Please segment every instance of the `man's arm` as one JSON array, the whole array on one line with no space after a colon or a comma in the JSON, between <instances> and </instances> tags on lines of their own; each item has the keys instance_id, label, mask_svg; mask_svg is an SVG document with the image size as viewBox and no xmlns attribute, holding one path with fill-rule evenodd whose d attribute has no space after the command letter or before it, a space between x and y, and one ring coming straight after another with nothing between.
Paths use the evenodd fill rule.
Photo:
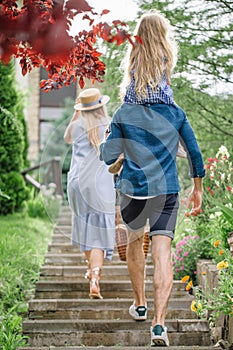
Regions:
<instances>
[{"instance_id":1,"label":"man's arm","mask_svg":"<svg viewBox=\"0 0 233 350\"><path fill-rule=\"evenodd\" d=\"M193 180L194 184L190 194L188 198L187 206L189 209L192 203L192 208L190 214L191 215L197 215L201 212L200 211L202 203L202 196L203 192L202 185L202 178L198 177L194 177Z\"/></svg>"}]
</instances>

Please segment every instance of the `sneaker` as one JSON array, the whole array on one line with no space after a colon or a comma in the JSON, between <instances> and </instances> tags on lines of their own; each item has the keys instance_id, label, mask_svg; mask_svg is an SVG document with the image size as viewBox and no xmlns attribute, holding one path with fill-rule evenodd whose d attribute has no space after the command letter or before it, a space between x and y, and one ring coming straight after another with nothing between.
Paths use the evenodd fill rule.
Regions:
<instances>
[{"instance_id":1,"label":"sneaker","mask_svg":"<svg viewBox=\"0 0 233 350\"><path fill-rule=\"evenodd\" d=\"M139 306L135 307L134 304L132 304L129 309L129 314L131 315L134 320L139 321L143 321L147 319L147 307L145 306Z\"/></svg>"},{"instance_id":2,"label":"sneaker","mask_svg":"<svg viewBox=\"0 0 233 350\"><path fill-rule=\"evenodd\" d=\"M151 346L169 346L169 341L167 333L167 329L165 326L164 328L160 325L155 325L155 326L150 328L151 338Z\"/></svg>"}]
</instances>

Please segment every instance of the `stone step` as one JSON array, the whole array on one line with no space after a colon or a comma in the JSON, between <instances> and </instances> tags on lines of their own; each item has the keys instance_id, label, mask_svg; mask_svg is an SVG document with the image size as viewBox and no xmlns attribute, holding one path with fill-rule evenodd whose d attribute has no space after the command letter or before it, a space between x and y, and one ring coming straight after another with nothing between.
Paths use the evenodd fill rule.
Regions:
<instances>
[{"instance_id":1,"label":"stone step","mask_svg":"<svg viewBox=\"0 0 233 350\"><path fill-rule=\"evenodd\" d=\"M44 262L47 265L74 265L85 264L86 267L86 265L85 258L83 253L77 253L73 252L69 253L70 252L64 253L50 253L50 252L45 255ZM105 260L104 265L112 265L116 264L119 265L121 264L126 265L126 262L122 261L119 260L119 256L117 252L116 251L113 255L113 256L111 261L106 261ZM151 256L149 253L147 259L147 264L151 263Z\"/></svg>"},{"instance_id":2,"label":"stone step","mask_svg":"<svg viewBox=\"0 0 233 350\"><path fill-rule=\"evenodd\" d=\"M72 245L70 243L70 239L69 237L69 242L61 243L54 243L48 244L48 252L53 253L80 253L80 250L78 246Z\"/></svg>"},{"instance_id":3,"label":"stone step","mask_svg":"<svg viewBox=\"0 0 233 350\"><path fill-rule=\"evenodd\" d=\"M64 231L61 229L55 228L54 233L52 237L52 243L70 243L71 241L70 229L69 231Z\"/></svg>"},{"instance_id":4,"label":"stone step","mask_svg":"<svg viewBox=\"0 0 233 350\"><path fill-rule=\"evenodd\" d=\"M40 274L40 280L51 279L49 280L54 280L54 279L67 281L71 279L77 281L79 278L82 282L87 269L86 265L80 266L57 266L45 265L41 267ZM115 279L120 280L125 280L125 279L129 280L129 274L128 269L126 264L124 265L114 265L116 266L108 265L104 265L102 271L101 277L101 281L104 280L111 280ZM152 265L148 265L146 268L146 278L152 281L153 275L154 270ZM185 284L182 284L182 289L185 289Z\"/></svg>"},{"instance_id":5,"label":"stone step","mask_svg":"<svg viewBox=\"0 0 233 350\"><path fill-rule=\"evenodd\" d=\"M59 226L69 226L71 229L72 223L71 216L70 218L68 217L62 217L64 218L59 218L59 220L57 220L56 224Z\"/></svg>"},{"instance_id":6,"label":"stone step","mask_svg":"<svg viewBox=\"0 0 233 350\"><path fill-rule=\"evenodd\" d=\"M48 244L48 252L51 253L72 253L80 253L80 251L79 246L70 244L70 236L66 235L64 239L66 241L58 243L54 242ZM115 249L114 254L118 255L117 249L115 246ZM83 252L82 254L84 255ZM118 258L119 260L119 255Z\"/></svg>"},{"instance_id":7,"label":"stone step","mask_svg":"<svg viewBox=\"0 0 233 350\"><path fill-rule=\"evenodd\" d=\"M35 297L38 299L54 299L61 298L63 299L84 298L88 297L89 293L89 283L85 279L83 283L79 283L75 281L53 281L47 280L49 281L41 281L37 282L36 286ZM100 285L101 287L101 293L104 298L128 298L133 299L133 294L132 287L130 281L101 281ZM189 294L183 290L177 289L177 283L174 283L172 290L171 297L176 298L184 298ZM152 282L146 280L145 285L146 294L147 298L153 298L153 287ZM190 299L192 298L190 295Z\"/></svg>"},{"instance_id":8,"label":"stone step","mask_svg":"<svg viewBox=\"0 0 233 350\"><path fill-rule=\"evenodd\" d=\"M114 319L129 319L130 317L128 312L129 308L132 303L129 299L105 299L101 300L79 299L59 299L51 300L49 299L45 300L35 299L29 302L29 319L90 319L94 320L101 319L109 320ZM167 311L166 319L196 319L197 317L195 313L191 311L190 307L191 301L189 297L187 299L181 300L174 298L170 298ZM147 299L148 315L148 320L153 318L153 299Z\"/></svg>"},{"instance_id":9,"label":"stone step","mask_svg":"<svg viewBox=\"0 0 233 350\"><path fill-rule=\"evenodd\" d=\"M50 347L28 347L18 348L18 350L98 350L96 349L105 350L118 350L116 349L125 350L147 350L152 347L148 346L136 346L132 347L128 346L107 346L109 347L101 346L73 346L57 347L51 346L53 347L48 346ZM193 346L169 346L169 350L214 350L221 349L221 347L211 346L195 346L191 345ZM164 350L164 347L156 347L156 350Z\"/></svg>"},{"instance_id":10,"label":"stone step","mask_svg":"<svg viewBox=\"0 0 233 350\"><path fill-rule=\"evenodd\" d=\"M116 346L118 345L125 346L129 344L133 347L149 345L150 341L150 334L149 332L151 321L140 322L136 322L132 320L101 320L85 320L81 319L77 320L54 320L25 320L23 323L23 332L25 336L29 336L29 346L63 346L67 345L72 346L99 346ZM192 319L182 320L178 319L176 320L167 320L166 324L168 328L170 342L172 346L181 345L196 345L200 344L206 346L210 345L210 340L208 322L204 320L196 320Z\"/></svg>"}]
</instances>

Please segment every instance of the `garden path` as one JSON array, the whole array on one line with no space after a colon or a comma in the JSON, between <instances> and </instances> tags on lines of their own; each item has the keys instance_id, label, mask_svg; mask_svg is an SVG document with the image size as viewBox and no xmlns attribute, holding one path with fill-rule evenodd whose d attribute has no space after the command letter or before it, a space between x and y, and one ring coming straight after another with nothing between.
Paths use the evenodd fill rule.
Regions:
<instances>
[{"instance_id":1,"label":"garden path","mask_svg":"<svg viewBox=\"0 0 233 350\"><path fill-rule=\"evenodd\" d=\"M136 322L131 319L128 313L128 309L132 302L132 291L126 263L121 261L116 250L112 261L104 264L101 282L101 292L104 298L103 300L90 300L88 296L89 290L88 282L84 278L86 267L84 256L79 253L78 248L70 245L71 222L71 214L69 208L63 207L60 214L42 267L39 280L36 285L35 296L29 303L28 318L23 321L23 334L28 337L28 346L17 350L80 350L102 349L141 350L150 348L150 321L152 317L153 304L152 279L153 269L149 252L147 259L146 276L146 292L148 304L148 320L144 322ZM190 305L193 298L185 289L185 284L179 281L174 281L172 292L169 302L166 323L169 331L170 349L194 350L217 349L211 345L211 340L208 322L197 318L190 309ZM161 346L156 349L163 349Z\"/></svg>"}]
</instances>

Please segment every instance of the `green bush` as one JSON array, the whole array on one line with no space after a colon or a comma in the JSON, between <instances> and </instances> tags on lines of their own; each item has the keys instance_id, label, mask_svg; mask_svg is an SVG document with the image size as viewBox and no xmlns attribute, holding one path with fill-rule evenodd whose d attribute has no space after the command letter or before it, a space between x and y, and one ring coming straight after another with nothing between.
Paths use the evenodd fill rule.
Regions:
<instances>
[{"instance_id":1,"label":"green bush","mask_svg":"<svg viewBox=\"0 0 233 350\"><path fill-rule=\"evenodd\" d=\"M0 179L0 186L2 193L3 191L4 196L0 196L0 215L4 215L18 211L22 208L25 202L29 198L30 190L26 186L23 176L18 172L13 172L13 171L7 174L1 174Z\"/></svg>"},{"instance_id":2,"label":"green bush","mask_svg":"<svg viewBox=\"0 0 233 350\"><path fill-rule=\"evenodd\" d=\"M43 220L36 218L30 218L21 212L13 215L1 216L0 219L0 314L0 350L15 350L24 345L25 345L25 336L22 336L22 322L28 310L28 302L32 297L34 293L36 280L38 282L40 268L44 259L44 255L47 251L48 243L51 239L53 225L47 220Z\"/></svg>"},{"instance_id":3,"label":"green bush","mask_svg":"<svg viewBox=\"0 0 233 350\"><path fill-rule=\"evenodd\" d=\"M43 186L41 187L41 191L38 193L34 191L33 197L27 202L27 213L29 217L36 218L40 218L49 219L52 221L56 219L59 213L61 206L62 202L62 198L61 196L56 194L56 185L52 183L51 183L47 186L49 187Z\"/></svg>"},{"instance_id":4,"label":"green bush","mask_svg":"<svg viewBox=\"0 0 233 350\"><path fill-rule=\"evenodd\" d=\"M22 96L17 91L14 76L14 65L12 61L9 65L4 65L0 63L0 136L0 209L0 215L5 215L22 209L24 201L29 197L29 191L25 185L24 180L20 172L27 164L27 156L28 142L26 125L23 114L23 103Z\"/></svg>"},{"instance_id":5,"label":"green bush","mask_svg":"<svg viewBox=\"0 0 233 350\"><path fill-rule=\"evenodd\" d=\"M23 112L23 96L19 91L16 85L15 78L15 72L14 63L13 61L6 65L0 63L0 106L12 114L16 120L20 123L21 127L21 132L23 139L23 145L21 157L22 157L21 161L23 161L22 166L24 167L28 166L27 154L29 145L28 137L27 128ZM5 135L7 138L7 133ZM9 140L12 142L14 140ZM2 145L1 141L0 145Z\"/></svg>"},{"instance_id":6,"label":"green bush","mask_svg":"<svg viewBox=\"0 0 233 350\"><path fill-rule=\"evenodd\" d=\"M229 250L229 245L227 239L230 231L232 231L233 217L233 196L232 173L232 165L231 156L226 148L222 145L214 158L208 158L206 166L206 176L203 185L204 190L202 212L197 216L190 216L187 212L185 222L188 229L183 229L184 233L179 235L179 239L176 239L173 245L172 261L174 269L174 273L175 279L179 279L185 275L189 275L195 285L196 279L195 272L198 259L212 259L218 263L222 258L216 251L214 243L219 240L224 250Z\"/></svg>"},{"instance_id":7,"label":"green bush","mask_svg":"<svg viewBox=\"0 0 233 350\"><path fill-rule=\"evenodd\" d=\"M22 127L20 122L8 111L4 108L0 107L0 163L1 175L12 171L16 171L21 172L23 165L23 152L24 144L22 132Z\"/></svg>"}]
</instances>

